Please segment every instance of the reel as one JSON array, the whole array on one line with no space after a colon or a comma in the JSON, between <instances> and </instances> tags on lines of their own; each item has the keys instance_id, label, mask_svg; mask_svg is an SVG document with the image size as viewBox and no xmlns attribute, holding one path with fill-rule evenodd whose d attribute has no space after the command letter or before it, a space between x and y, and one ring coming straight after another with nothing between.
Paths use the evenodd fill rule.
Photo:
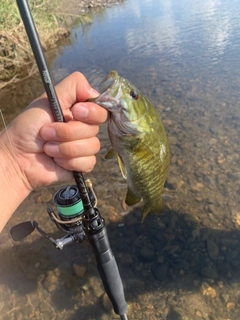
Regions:
<instances>
[{"instance_id":1,"label":"reel","mask_svg":"<svg viewBox=\"0 0 240 320\"><path fill-rule=\"evenodd\" d=\"M23 222L13 227L10 231L12 238L17 241L22 240L30 234L36 229L40 233L47 238L54 244L57 249L62 250L64 246L73 242L74 241L81 242L86 240L85 231L84 233L82 219L83 219L84 207L82 199L80 195L79 190L76 185L70 185L60 189L54 194L53 199L55 206L56 204L57 212L54 212L51 206L46 209L50 218L56 225L59 229L65 233L66 235L60 239L56 239L56 240L51 237L41 229L36 221L29 221ZM90 179L85 180L88 195L92 205L95 208L97 204L97 198L92 186Z\"/></svg>"}]
</instances>

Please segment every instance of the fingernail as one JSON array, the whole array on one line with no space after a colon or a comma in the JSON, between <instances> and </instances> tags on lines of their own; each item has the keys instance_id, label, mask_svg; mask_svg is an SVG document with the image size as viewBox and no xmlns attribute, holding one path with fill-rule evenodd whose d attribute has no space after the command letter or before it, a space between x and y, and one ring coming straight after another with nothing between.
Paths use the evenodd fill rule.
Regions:
<instances>
[{"instance_id":1,"label":"fingernail","mask_svg":"<svg viewBox=\"0 0 240 320\"><path fill-rule=\"evenodd\" d=\"M46 140L51 140L56 138L56 132L54 128L50 127L43 127L41 131L42 138Z\"/></svg>"},{"instance_id":2,"label":"fingernail","mask_svg":"<svg viewBox=\"0 0 240 320\"><path fill-rule=\"evenodd\" d=\"M61 158L56 158L55 156L54 160L56 163L60 165L64 163L64 160Z\"/></svg>"},{"instance_id":3,"label":"fingernail","mask_svg":"<svg viewBox=\"0 0 240 320\"><path fill-rule=\"evenodd\" d=\"M91 96L91 98L93 98L99 96L99 92L97 91L93 88L91 88L89 92Z\"/></svg>"},{"instance_id":4,"label":"fingernail","mask_svg":"<svg viewBox=\"0 0 240 320\"><path fill-rule=\"evenodd\" d=\"M49 155L53 157L55 157L59 156L59 148L57 144L48 142L49 143L46 143L44 147L44 151Z\"/></svg>"},{"instance_id":5,"label":"fingernail","mask_svg":"<svg viewBox=\"0 0 240 320\"><path fill-rule=\"evenodd\" d=\"M89 113L89 109L87 107L80 104L77 111L78 111L78 115L80 119L84 119L88 117Z\"/></svg>"}]
</instances>

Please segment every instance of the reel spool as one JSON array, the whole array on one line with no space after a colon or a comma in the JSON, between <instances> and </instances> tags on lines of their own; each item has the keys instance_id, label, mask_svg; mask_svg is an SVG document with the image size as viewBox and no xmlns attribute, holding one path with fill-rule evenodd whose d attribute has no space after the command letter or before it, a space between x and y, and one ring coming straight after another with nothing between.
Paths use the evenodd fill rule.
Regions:
<instances>
[{"instance_id":1,"label":"reel spool","mask_svg":"<svg viewBox=\"0 0 240 320\"><path fill-rule=\"evenodd\" d=\"M57 210L59 217L62 221L66 221L70 223L74 219L81 217L84 211L83 203L78 189L76 185L72 185L63 188L57 191L54 196L53 200L57 208ZM77 221L79 220L78 218Z\"/></svg>"},{"instance_id":2,"label":"reel spool","mask_svg":"<svg viewBox=\"0 0 240 320\"><path fill-rule=\"evenodd\" d=\"M55 193L53 200L57 208L57 213L54 212L51 207L48 207L47 211L51 219L57 226L61 230L68 234L73 234L78 235L78 238L82 241L83 238L85 238L84 233L82 227L82 220L84 209L83 202L80 195L78 187L75 185L71 185L62 188ZM89 197L94 208L97 204L97 198L93 189L90 179L86 179L86 186Z\"/></svg>"}]
</instances>

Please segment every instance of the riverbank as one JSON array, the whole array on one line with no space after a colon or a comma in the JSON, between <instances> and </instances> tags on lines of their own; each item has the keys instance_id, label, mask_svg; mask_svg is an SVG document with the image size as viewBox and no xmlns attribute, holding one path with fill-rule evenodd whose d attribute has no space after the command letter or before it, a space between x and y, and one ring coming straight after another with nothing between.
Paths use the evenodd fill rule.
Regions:
<instances>
[{"instance_id":1,"label":"riverbank","mask_svg":"<svg viewBox=\"0 0 240 320\"><path fill-rule=\"evenodd\" d=\"M37 71L36 65L33 56L26 33L18 12L17 5L11 0L0 0L0 76L0 89L12 83L15 83L29 77ZM71 27L76 19L83 24L92 22L91 14L97 10L101 10L105 7L118 2L115 0L84 0L80 2L77 0L43 0L37 1L29 0L29 4L43 47L45 51L51 49L57 45L58 41L69 35Z\"/></svg>"}]
</instances>

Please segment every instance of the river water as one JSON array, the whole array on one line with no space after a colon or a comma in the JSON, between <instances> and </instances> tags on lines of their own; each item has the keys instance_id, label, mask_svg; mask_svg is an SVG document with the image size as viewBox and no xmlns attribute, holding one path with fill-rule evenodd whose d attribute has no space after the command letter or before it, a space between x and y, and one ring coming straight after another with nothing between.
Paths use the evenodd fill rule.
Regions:
<instances>
[{"instance_id":1,"label":"river water","mask_svg":"<svg viewBox=\"0 0 240 320\"><path fill-rule=\"evenodd\" d=\"M171 163L168 179L163 194L165 209L163 215L151 215L145 219L144 224L140 224L141 206L127 209L121 205L126 192L126 185L120 174L116 161L102 159L109 146L105 124L101 129L99 136L102 144L96 167L89 176L94 184L96 193L99 199L98 208L106 220L111 245L117 260L125 288L129 319L182 319L229 320L239 319L240 293L240 168L239 142L240 132L240 105L239 101L240 83L239 53L240 45L240 2L236 0L204 0L196 2L189 0L127 0L94 14L94 23L82 27L78 25L72 29L71 36L47 56L55 83L76 69L83 72L94 87L112 69L116 69L122 76L132 81L156 107L162 117L169 139L171 154ZM46 208L58 187L51 187L32 193L16 212L0 236L0 293L2 298L0 302L1 319L70 319L117 319L107 301L96 268L92 252L87 244L73 244L60 252L36 232L23 241L16 243L10 239L9 230L14 224L35 218L45 231L57 238L62 236L47 216ZM1 107L8 121L43 90L36 76L16 87L9 102L9 94L3 94Z\"/></svg>"}]
</instances>

